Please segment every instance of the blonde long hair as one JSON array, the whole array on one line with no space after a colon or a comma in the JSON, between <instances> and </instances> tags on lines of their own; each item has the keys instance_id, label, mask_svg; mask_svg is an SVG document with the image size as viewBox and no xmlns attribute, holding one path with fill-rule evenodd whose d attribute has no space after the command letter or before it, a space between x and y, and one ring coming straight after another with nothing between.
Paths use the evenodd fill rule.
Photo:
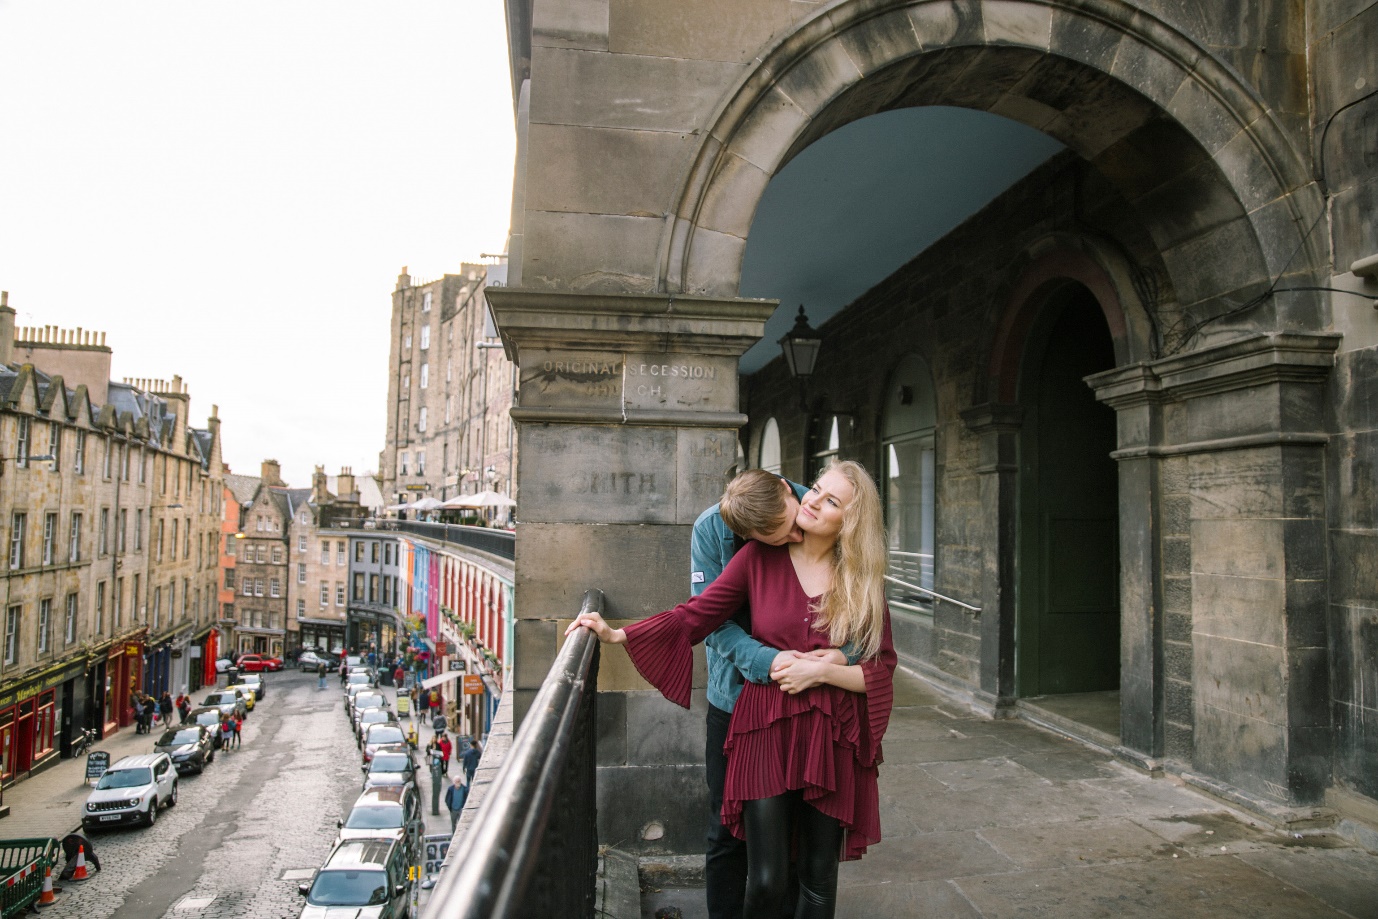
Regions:
<instances>
[{"instance_id":1,"label":"blonde long hair","mask_svg":"<svg viewBox=\"0 0 1378 919\"><path fill-rule=\"evenodd\" d=\"M850 642L863 659L872 658L879 652L883 637L885 604L884 577L887 566L887 552L883 518L877 487L862 465L853 461L834 461L825 472L838 471L853 487L853 498L844 511L842 526L834 549L834 568L831 586L816 602L814 628L828 632L830 644L838 648Z\"/></svg>"}]
</instances>

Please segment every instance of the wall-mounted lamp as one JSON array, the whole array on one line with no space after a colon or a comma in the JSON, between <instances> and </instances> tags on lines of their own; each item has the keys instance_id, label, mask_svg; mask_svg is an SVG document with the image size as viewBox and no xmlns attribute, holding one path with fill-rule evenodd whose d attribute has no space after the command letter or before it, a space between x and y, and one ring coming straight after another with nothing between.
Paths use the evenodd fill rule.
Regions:
<instances>
[{"instance_id":1,"label":"wall-mounted lamp","mask_svg":"<svg viewBox=\"0 0 1378 919\"><path fill-rule=\"evenodd\" d=\"M806 397L808 380L813 375L823 338L822 334L810 326L805 310L801 303L793 328L778 341L780 345L792 377L799 382L800 400L800 410L805 413L841 415L848 418L851 426L855 426L857 412L832 410L826 407L826 399L811 410Z\"/></svg>"}]
</instances>

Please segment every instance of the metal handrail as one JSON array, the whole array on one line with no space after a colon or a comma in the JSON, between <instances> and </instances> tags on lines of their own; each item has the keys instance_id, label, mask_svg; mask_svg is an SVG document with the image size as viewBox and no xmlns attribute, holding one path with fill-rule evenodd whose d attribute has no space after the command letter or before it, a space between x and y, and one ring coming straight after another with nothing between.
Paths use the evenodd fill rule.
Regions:
<instances>
[{"instance_id":1,"label":"metal handrail","mask_svg":"<svg viewBox=\"0 0 1378 919\"><path fill-rule=\"evenodd\" d=\"M918 591L939 600L951 603L963 608L977 613L981 612L981 608L971 605L920 586L899 579L885 574L885 580L910 590Z\"/></svg>"},{"instance_id":2,"label":"metal handrail","mask_svg":"<svg viewBox=\"0 0 1378 919\"><path fill-rule=\"evenodd\" d=\"M382 530L403 532L455 545L463 546L492 554L513 561L515 553L515 534L509 531L454 524L409 521L384 521Z\"/></svg>"},{"instance_id":3,"label":"metal handrail","mask_svg":"<svg viewBox=\"0 0 1378 919\"><path fill-rule=\"evenodd\" d=\"M429 919L498 919L534 916L593 917L597 856L596 799L596 707L599 642L592 632L580 628L565 640L467 834L450 849L464 852L442 872L423 915ZM588 590L580 612L602 612L602 591Z\"/></svg>"}]
</instances>

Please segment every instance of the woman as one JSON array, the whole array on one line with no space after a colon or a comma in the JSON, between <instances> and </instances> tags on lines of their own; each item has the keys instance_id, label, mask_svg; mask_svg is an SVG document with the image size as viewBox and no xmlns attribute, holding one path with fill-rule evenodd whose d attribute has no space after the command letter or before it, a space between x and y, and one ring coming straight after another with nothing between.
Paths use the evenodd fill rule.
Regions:
<instances>
[{"instance_id":1,"label":"woman","mask_svg":"<svg viewBox=\"0 0 1378 919\"><path fill-rule=\"evenodd\" d=\"M880 836L876 771L891 707L894 655L883 585L886 549L877 488L859 463L833 463L802 499L797 519L804 541L773 547L750 541L705 592L674 609L621 629L612 629L598 614L582 614L565 633L587 626L604 642L624 643L640 673L672 701L688 708L693 664L691 647L750 602L753 637L769 646L795 652L775 664L770 685L747 683L733 712L727 743L728 768L722 815L724 825L747 843L749 866L744 916L767 916L784 900L793 833L798 833L797 862L800 890L796 919L825 919L834 915L839 849L847 859L859 858ZM848 666L837 648L847 644L861 651L860 663Z\"/></svg>"}]
</instances>

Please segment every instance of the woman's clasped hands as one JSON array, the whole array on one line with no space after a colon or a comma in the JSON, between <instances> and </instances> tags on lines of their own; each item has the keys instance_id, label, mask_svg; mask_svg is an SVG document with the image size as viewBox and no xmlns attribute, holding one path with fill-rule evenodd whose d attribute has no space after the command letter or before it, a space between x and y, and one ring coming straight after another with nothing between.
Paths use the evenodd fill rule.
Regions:
<instances>
[{"instance_id":1,"label":"woman's clasped hands","mask_svg":"<svg viewBox=\"0 0 1378 919\"><path fill-rule=\"evenodd\" d=\"M812 687L830 682L827 678L832 667L847 665L847 659L839 649L819 649L810 652L782 651L776 657L772 665L770 675L772 680L777 683L781 690L791 694L796 694Z\"/></svg>"}]
</instances>

